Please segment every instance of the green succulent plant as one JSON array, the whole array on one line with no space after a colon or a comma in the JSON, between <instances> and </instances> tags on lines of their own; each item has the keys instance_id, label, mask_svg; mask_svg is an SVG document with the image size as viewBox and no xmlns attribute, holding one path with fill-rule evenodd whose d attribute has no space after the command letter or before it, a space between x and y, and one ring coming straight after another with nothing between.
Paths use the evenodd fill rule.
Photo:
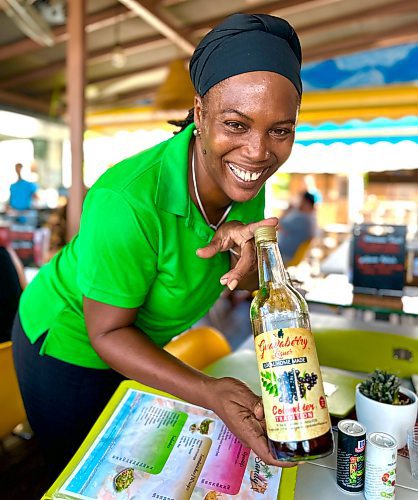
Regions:
<instances>
[{"instance_id":1,"label":"green succulent plant","mask_svg":"<svg viewBox=\"0 0 418 500\"><path fill-rule=\"evenodd\" d=\"M367 397L376 401L387 404L398 405L406 404L408 402L399 399L399 390L401 383L397 376L388 372L379 370L375 370L371 375L360 384L359 389L362 394Z\"/></svg>"}]
</instances>

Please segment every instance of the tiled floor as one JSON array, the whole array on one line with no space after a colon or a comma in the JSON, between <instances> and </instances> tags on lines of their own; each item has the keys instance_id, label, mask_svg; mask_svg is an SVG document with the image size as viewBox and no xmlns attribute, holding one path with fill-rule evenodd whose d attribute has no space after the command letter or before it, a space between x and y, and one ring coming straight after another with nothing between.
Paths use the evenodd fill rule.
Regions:
<instances>
[{"instance_id":1,"label":"tiled floor","mask_svg":"<svg viewBox=\"0 0 418 500\"><path fill-rule=\"evenodd\" d=\"M0 498L7 500L40 500L43 494L48 488L50 481L47 477L43 465L41 454L35 438L27 440L14 436L10 436L2 442L0 449Z\"/></svg>"}]
</instances>

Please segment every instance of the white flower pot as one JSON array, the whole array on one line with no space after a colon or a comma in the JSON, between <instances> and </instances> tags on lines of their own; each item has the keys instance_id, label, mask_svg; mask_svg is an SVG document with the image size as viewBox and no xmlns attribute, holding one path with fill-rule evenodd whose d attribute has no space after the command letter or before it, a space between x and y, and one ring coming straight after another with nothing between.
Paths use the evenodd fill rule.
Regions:
<instances>
[{"instance_id":1,"label":"white flower pot","mask_svg":"<svg viewBox=\"0 0 418 500\"><path fill-rule=\"evenodd\" d=\"M384 432L394 437L398 443L398 449L402 448L406 445L407 433L409 429L413 428L417 419L418 407L418 399L416 394L410 390L401 386L400 392L406 395L413 403L406 405L391 405L373 400L363 395L359 390L359 385L356 386L356 410L357 420L365 426L367 434L374 432Z\"/></svg>"}]
</instances>

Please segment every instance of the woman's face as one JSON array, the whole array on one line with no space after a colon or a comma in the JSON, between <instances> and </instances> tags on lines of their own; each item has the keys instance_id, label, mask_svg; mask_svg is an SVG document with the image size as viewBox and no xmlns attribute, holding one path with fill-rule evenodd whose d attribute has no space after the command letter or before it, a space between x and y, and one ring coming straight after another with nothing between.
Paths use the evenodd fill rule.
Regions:
<instances>
[{"instance_id":1,"label":"woman's face","mask_svg":"<svg viewBox=\"0 0 418 500\"><path fill-rule=\"evenodd\" d=\"M221 203L231 201L243 202L255 197L266 181L289 157L294 140L294 134L299 104L299 97L295 88L289 80L273 72L259 71L234 76L223 81L210 89L203 99L198 96L195 99L195 123L201 134L196 147L199 184L207 200L216 200Z\"/></svg>"}]
</instances>

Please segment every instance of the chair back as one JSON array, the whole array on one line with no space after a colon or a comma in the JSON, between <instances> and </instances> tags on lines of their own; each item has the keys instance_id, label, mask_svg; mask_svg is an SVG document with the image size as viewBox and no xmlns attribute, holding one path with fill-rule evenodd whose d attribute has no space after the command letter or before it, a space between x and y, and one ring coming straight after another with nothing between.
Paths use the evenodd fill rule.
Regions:
<instances>
[{"instance_id":1,"label":"chair back","mask_svg":"<svg viewBox=\"0 0 418 500\"><path fill-rule=\"evenodd\" d=\"M357 371L370 373L376 369L386 370L400 377L408 377L417 373L418 355L418 339L385 332L373 331L350 330L326 328L313 329L320 365L333 367L351 371Z\"/></svg>"},{"instance_id":2,"label":"chair back","mask_svg":"<svg viewBox=\"0 0 418 500\"><path fill-rule=\"evenodd\" d=\"M15 426L26 420L26 415L23 404L14 367L12 352L12 341L0 343L0 429L0 439L11 433Z\"/></svg>"},{"instance_id":3,"label":"chair back","mask_svg":"<svg viewBox=\"0 0 418 500\"><path fill-rule=\"evenodd\" d=\"M171 341L165 346L165 350L169 352L176 357L185 363L197 369L202 369L217 360L225 356L231 352L231 347L223 334L214 328L206 326L194 328L182 334Z\"/></svg>"},{"instance_id":4,"label":"chair back","mask_svg":"<svg viewBox=\"0 0 418 500\"><path fill-rule=\"evenodd\" d=\"M303 241L298 247L294 255L291 260L287 262L286 267L297 266L303 259L312 241L312 239L308 239L308 240Z\"/></svg>"}]
</instances>

